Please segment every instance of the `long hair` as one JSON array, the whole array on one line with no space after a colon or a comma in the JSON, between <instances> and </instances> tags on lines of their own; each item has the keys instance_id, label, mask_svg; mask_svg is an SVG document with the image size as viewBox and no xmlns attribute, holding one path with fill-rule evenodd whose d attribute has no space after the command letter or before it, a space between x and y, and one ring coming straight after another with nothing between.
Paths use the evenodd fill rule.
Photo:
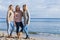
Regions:
<instances>
[{"instance_id":1,"label":"long hair","mask_svg":"<svg viewBox=\"0 0 60 40\"><path fill-rule=\"evenodd\" d=\"M15 8L16 13L18 11L20 11L20 8L18 4ZM19 7L19 10L17 10L17 7Z\"/></svg>"},{"instance_id":2,"label":"long hair","mask_svg":"<svg viewBox=\"0 0 60 40\"><path fill-rule=\"evenodd\" d=\"M25 4L23 6L23 12L24 11L28 10L27 9L27 5ZM25 6L26 8L25 10L24 8Z\"/></svg>"},{"instance_id":3,"label":"long hair","mask_svg":"<svg viewBox=\"0 0 60 40\"><path fill-rule=\"evenodd\" d=\"M12 3L10 6L9 4L8 11L11 10L11 6L13 6ZM13 10L12 9L12 11L13 11Z\"/></svg>"}]
</instances>

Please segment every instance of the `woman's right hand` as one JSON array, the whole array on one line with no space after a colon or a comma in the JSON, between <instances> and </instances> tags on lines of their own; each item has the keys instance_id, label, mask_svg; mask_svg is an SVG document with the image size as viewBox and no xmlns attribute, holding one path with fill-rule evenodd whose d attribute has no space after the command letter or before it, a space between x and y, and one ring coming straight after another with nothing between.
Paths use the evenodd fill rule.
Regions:
<instances>
[{"instance_id":1,"label":"woman's right hand","mask_svg":"<svg viewBox=\"0 0 60 40\"><path fill-rule=\"evenodd\" d=\"M16 26L16 23L14 21L14 26Z\"/></svg>"}]
</instances>

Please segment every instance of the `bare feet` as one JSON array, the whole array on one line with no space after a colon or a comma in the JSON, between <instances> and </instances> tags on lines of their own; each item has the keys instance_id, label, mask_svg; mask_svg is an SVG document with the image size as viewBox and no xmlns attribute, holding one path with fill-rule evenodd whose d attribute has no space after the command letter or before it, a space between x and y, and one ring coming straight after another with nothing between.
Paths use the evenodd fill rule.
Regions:
<instances>
[{"instance_id":1,"label":"bare feet","mask_svg":"<svg viewBox=\"0 0 60 40\"><path fill-rule=\"evenodd\" d=\"M22 36L22 32L20 32L20 39Z\"/></svg>"},{"instance_id":2,"label":"bare feet","mask_svg":"<svg viewBox=\"0 0 60 40\"><path fill-rule=\"evenodd\" d=\"M17 36L17 38L21 38L22 36L22 32L19 32Z\"/></svg>"}]
</instances>

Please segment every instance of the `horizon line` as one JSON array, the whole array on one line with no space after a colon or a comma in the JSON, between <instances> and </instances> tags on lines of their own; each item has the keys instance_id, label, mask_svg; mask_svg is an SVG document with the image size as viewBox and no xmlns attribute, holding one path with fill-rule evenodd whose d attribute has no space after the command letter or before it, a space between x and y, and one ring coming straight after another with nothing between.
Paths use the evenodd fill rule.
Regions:
<instances>
[{"instance_id":1,"label":"horizon line","mask_svg":"<svg viewBox=\"0 0 60 40\"><path fill-rule=\"evenodd\" d=\"M60 18L30 18L33 19L60 19ZM0 18L1 19L7 19L5 18Z\"/></svg>"}]
</instances>

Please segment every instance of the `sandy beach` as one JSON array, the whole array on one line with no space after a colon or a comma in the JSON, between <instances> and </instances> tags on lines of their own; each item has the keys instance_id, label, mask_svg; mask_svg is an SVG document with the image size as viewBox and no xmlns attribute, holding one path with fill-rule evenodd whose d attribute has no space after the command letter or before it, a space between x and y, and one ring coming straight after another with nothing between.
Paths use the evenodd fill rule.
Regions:
<instances>
[{"instance_id":1,"label":"sandy beach","mask_svg":"<svg viewBox=\"0 0 60 40\"><path fill-rule=\"evenodd\" d=\"M34 34L33 36L31 33L30 38L31 39L23 39L25 38L25 34L23 34L21 38L17 39L19 38L16 38L16 34L14 33L12 34L12 38L7 38L6 35L7 37L7 32L5 31L0 31L0 40L60 40L60 36L57 36L59 37L52 35L54 34L50 34L53 36L48 36L50 35L46 36L41 34L41 36L38 36Z\"/></svg>"},{"instance_id":2,"label":"sandy beach","mask_svg":"<svg viewBox=\"0 0 60 40\"><path fill-rule=\"evenodd\" d=\"M13 31L12 38L7 38L7 32L5 31L0 31L0 40L39 40L34 37L30 37L30 39L25 39L25 35L23 34L21 38L18 39L16 36L16 33L14 32Z\"/></svg>"}]
</instances>

